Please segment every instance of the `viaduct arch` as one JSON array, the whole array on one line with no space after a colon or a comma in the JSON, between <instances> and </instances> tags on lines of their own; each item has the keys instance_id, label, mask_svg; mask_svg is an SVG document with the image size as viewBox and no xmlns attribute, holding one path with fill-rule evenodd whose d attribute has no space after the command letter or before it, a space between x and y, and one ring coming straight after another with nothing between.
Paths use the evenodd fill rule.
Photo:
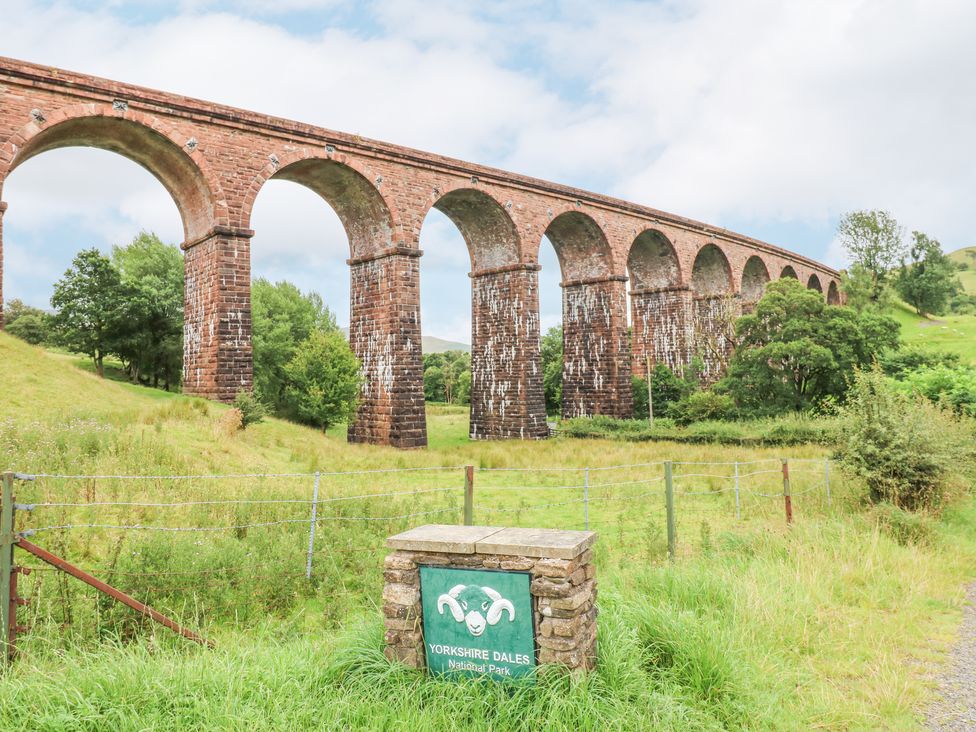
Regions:
<instances>
[{"instance_id":1,"label":"viaduct arch","mask_svg":"<svg viewBox=\"0 0 976 732\"><path fill-rule=\"evenodd\" d=\"M349 430L349 440L414 448L426 444L422 375L419 235L426 214L435 207L454 222L467 244L471 263L472 321L472 439L541 438L548 435L539 355L538 250L544 235L554 244L561 272L565 353L563 415L631 415L630 374L646 375L647 364L663 363L676 370L705 355L706 379L716 378L729 343L721 327L728 317L751 308L772 276L797 278L835 303L841 302L837 271L764 242L655 209L553 183L322 128L118 82L0 57L0 305L2 309L3 181L19 164L50 149L89 145L122 154L149 170L170 193L183 219L186 269L184 391L225 402L252 383L250 300L250 218L255 198L269 178L298 182L317 193L337 212L349 239L351 345L364 367L365 385L359 413Z\"/></svg>"}]
</instances>

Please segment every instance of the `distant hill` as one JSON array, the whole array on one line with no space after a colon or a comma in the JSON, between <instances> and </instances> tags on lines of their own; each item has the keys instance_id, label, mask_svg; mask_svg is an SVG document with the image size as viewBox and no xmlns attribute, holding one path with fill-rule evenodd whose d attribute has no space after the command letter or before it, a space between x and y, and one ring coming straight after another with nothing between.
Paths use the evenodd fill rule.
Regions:
<instances>
[{"instance_id":1,"label":"distant hill","mask_svg":"<svg viewBox=\"0 0 976 732\"><path fill-rule=\"evenodd\" d=\"M947 255L949 258L958 264L964 265L968 268L959 272L960 280L966 293L972 295L976 295L976 246L972 246L959 249Z\"/></svg>"},{"instance_id":2,"label":"distant hill","mask_svg":"<svg viewBox=\"0 0 976 732\"><path fill-rule=\"evenodd\" d=\"M440 353L448 351L457 351L470 352L471 348L469 344L451 341L432 336L422 336L422 353ZM348 327L342 327L342 332L348 338L349 331Z\"/></svg>"}]
</instances>

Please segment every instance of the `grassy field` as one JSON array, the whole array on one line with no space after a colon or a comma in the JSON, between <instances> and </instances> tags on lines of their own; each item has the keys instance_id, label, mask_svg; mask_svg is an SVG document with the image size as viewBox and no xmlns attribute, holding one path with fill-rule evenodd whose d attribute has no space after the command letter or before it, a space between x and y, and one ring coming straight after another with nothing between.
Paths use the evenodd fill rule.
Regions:
<instances>
[{"instance_id":1,"label":"grassy field","mask_svg":"<svg viewBox=\"0 0 976 732\"><path fill-rule=\"evenodd\" d=\"M456 729L912 729L931 690L928 676L951 640L976 554L976 508L969 502L918 520L863 508L858 485L834 469L827 505L823 447L756 448L560 439L537 443L468 443L466 410L441 406L429 412L430 449L410 452L345 444L340 429L325 434L272 419L240 433L227 429L224 406L96 378L73 363L0 335L0 465L23 472L68 475L264 473L296 474L280 478L186 479L41 478L18 486L18 502L87 504L37 507L20 527L85 526L37 532L33 539L183 620L216 642L216 651L201 650L149 625L53 572L37 571L22 584L35 601L22 615L30 625L17 666L0 681L0 728L5 729ZM381 589L384 536L415 524L459 521L463 465L476 465L476 522L581 528L586 520L600 533L597 554L601 598L599 671L582 680L547 674L536 685L510 687L481 682L447 683L390 667L382 657ZM679 557L673 568L666 560L661 460L676 460ZM313 472L323 472L312 580L304 578ZM786 529L777 471L784 455L793 462L797 523ZM238 527L220 531L155 532L149 528ZM193 503L176 506L96 506L92 503ZM737 460L741 476L738 519L732 477Z\"/></svg>"},{"instance_id":2,"label":"grassy field","mask_svg":"<svg viewBox=\"0 0 976 732\"><path fill-rule=\"evenodd\" d=\"M897 303L890 313L901 325L903 340L908 344L926 348L960 353L964 363L976 364L976 316L966 315L953 315L922 317L917 315L914 309L904 303Z\"/></svg>"}]
</instances>

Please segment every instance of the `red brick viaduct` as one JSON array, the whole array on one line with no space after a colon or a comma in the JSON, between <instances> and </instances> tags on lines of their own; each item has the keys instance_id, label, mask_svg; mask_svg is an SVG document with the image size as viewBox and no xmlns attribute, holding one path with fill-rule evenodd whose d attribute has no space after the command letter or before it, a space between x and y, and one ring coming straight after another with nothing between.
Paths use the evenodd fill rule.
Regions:
<instances>
[{"instance_id":1,"label":"red brick viaduct","mask_svg":"<svg viewBox=\"0 0 976 732\"><path fill-rule=\"evenodd\" d=\"M757 240L654 209L528 177L300 123L58 69L0 57L0 194L7 174L35 155L66 146L92 146L122 154L150 171L171 194L181 214L185 232L185 320L184 391L227 402L252 383L249 249L251 208L264 183L273 177L298 182L318 193L337 213L349 238L351 345L364 366L365 386L358 416L349 430L349 440L414 448L427 444L422 377L419 236L426 215L432 207L446 214L460 230L470 252L472 303L472 438L541 438L548 434L542 386L538 305L538 252L544 235L553 243L562 269L564 357L563 415L631 415L631 373L644 375L646 358L677 368L698 353L726 349L722 320L756 303L769 279L794 276L838 303L838 273L814 261ZM631 296L632 336L628 334L627 287ZM2 219L6 204L0 202L0 269L2 265Z\"/></svg>"}]
</instances>

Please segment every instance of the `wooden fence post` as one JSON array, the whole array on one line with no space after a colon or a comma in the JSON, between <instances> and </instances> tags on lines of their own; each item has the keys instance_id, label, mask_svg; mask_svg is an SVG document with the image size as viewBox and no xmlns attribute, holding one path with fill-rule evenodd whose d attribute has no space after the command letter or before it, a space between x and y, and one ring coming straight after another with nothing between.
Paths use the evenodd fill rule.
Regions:
<instances>
[{"instance_id":1,"label":"wooden fence post","mask_svg":"<svg viewBox=\"0 0 976 732\"><path fill-rule=\"evenodd\" d=\"M15 609L13 591L14 585L13 568L13 553L16 539L14 535L14 504L13 489L14 473L5 471L2 476L2 489L0 489L0 666L6 667L12 658L14 650L12 636L15 631Z\"/></svg>"},{"instance_id":2,"label":"wooden fence post","mask_svg":"<svg viewBox=\"0 0 976 732\"><path fill-rule=\"evenodd\" d=\"M669 559L674 563L676 554L676 533L672 465L671 460L664 463L665 479L665 495L666 501L667 533L668 549Z\"/></svg>"},{"instance_id":3,"label":"wooden fence post","mask_svg":"<svg viewBox=\"0 0 976 732\"><path fill-rule=\"evenodd\" d=\"M784 497L786 520L787 524L791 526L793 519L793 515L790 480L788 459L782 459L782 466L784 493Z\"/></svg>"},{"instance_id":4,"label":"wooden fence post","mask_svg":"<svg viewBox=\"0 0 976 732\"><path fill-rule=\"evenodd\" d=\"M473 525L473 520L474 500L473 496L474 486L474 466L468 464L465 468L464 497L464 525Z\"/></svg>"}]
</instances>

